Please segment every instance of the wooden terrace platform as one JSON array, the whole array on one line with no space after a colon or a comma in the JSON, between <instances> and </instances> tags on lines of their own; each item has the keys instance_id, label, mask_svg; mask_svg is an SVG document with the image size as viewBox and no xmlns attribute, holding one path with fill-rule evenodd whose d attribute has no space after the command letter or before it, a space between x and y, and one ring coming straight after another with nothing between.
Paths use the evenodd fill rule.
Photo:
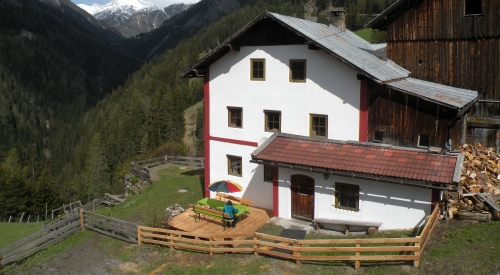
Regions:
<instances>
[{"instance_id":1,"label":"wooden terrace platform","mask_svg":"<svg viewBox=\"0 0 500 275\"><path fill-rule=\"evenodd\" d=\"M221 235L244 234L252 234L259 228L270 220L272 216L272 210L253 207L249 207L251 212L243 219L238 221L235 228L227 228L224 230L221 220L207 216L201 216L201 220L194 220L195 214L192 209L188 209L184 212L172 218L171 226L177 230L193 233Z\"/></svg>"}]
</instances>

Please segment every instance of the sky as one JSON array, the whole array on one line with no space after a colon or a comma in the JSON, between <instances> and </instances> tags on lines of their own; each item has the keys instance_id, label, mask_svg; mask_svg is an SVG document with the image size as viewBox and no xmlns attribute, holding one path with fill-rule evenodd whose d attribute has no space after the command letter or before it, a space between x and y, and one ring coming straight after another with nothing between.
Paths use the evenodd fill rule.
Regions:
<instances>
[{"instance_id":1,"label":"sky","mask_svg":"<svg viewBox=\"0 0 500 275\"><path fill-rule=\"evenodd\" d=\"M177 3L186 3L184 4L192 3L196 3L200 1L201 0L146 0L144 1L150 2L161 8ZM112 1L110 0L72 0L73 3L78 4L85 4L90 6L91 5L95 3L101 5L107 4L108 3Z\"/></svg>"}]
</instances>

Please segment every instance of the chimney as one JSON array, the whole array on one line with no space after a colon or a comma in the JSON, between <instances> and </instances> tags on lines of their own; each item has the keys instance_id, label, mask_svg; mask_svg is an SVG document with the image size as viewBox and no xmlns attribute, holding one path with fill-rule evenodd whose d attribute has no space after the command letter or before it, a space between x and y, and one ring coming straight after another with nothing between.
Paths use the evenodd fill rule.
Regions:
<instances>
[{"instance_id":1,"label":"chimney","mask_svg":"<svg viewBox=\"0 0 500 275\"><path fill-rule=\"evenodd\" d=\"M341 30L341 31L345 30L345 9L342 7L333 7L330 11L330 20L332 25L337 28Z\"/></svg>"}]
</instances>

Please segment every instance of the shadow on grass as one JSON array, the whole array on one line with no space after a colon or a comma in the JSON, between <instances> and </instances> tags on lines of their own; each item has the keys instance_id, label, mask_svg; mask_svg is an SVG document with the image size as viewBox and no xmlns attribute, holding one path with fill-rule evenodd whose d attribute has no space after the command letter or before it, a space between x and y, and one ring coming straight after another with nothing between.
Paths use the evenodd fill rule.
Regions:
<instances>
[{"instance_id":1,"label":"shadow on grass","mask_svg":"<svg viewBox=\"0 0 500 275\"><path fill-rule=\"evenodd\" d=\"M205 172L204 174L205 170L204 168L200 168L198 169L188 170L184 172L180 173L183 175L190 176L199 176L200 189L202 192L202 196L204 196L205 184L205 176L204 178Z\"/></svg>"}]
</instances>

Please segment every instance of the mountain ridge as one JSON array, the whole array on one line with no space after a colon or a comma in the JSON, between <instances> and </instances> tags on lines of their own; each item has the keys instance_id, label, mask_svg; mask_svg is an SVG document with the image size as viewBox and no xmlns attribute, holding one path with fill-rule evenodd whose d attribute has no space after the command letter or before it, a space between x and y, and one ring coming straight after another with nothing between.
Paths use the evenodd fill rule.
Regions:
<instances>
[{"instance_id":1,"label":"mountain ridge","mask_svg":"<svg viewBox=\"0 0 500 275\"><path fill-rule=\"evenodd\" d=\"M98 20L105 23L119 31L123 35L127 37L133 37L140 33L145 33L158 28L167 20L180 13L188 9L192 5L180 3L171 5L162 9L152 3L142 0L114 0L104 5L93 5L89 6L84 4L78 4L78 6L94 16Z\"/></svg>"}]
</instances>

